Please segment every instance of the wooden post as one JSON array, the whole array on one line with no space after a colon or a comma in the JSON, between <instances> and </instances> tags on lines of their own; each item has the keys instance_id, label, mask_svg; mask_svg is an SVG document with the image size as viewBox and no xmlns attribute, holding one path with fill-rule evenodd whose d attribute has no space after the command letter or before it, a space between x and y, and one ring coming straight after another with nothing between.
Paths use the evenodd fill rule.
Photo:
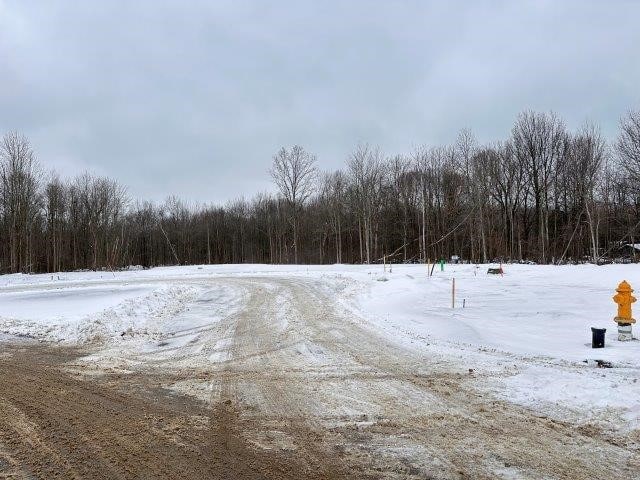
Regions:
<instances>
[{"instance_id":1,"label":"wooden post","mask_svg":"<svg viewBox=\"0 0 640 480\"><path fill-rule=\"evenodd\" d=\"M453 278L452 281L452 308L455 308L455 278Z\"/></svg>"},{"instance_id":2,"label":"wooden post","mask_svg":"<svg viewBox=\"0 0 640 480\"><path fill-rule=\"evenodd\" d=\"M207 261L210 266L211 263L211 255L210 240L209 225L207 222Z\"/></svg>"}]
</instances>

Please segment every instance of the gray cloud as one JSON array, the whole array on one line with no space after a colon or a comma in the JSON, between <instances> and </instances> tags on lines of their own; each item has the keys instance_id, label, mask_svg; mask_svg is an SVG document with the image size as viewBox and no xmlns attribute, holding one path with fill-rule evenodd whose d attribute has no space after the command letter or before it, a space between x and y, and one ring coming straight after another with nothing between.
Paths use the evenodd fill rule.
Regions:
<instances>
[{"instance_id":1,"label":"gray cloud","mask_svg":"<svg viewBox=\"0 0 640 480\"><path fill-rule=\"evenodd\" d=\"M628 1L434 2L421 1L275 2L156 2L33 2L0 0L0 131L19 129L31 138L42 162L68 176L85 169L114 177L130 187L131 196L159 200L172 193L191 200L218 202L272 188L266 171L272 154L282 145L299 143L317 154L322 168L338 168L356 143L363 141L379 144L386 153L404 152L419 144L438 144L452 141L460 128L470 127L482 142L505 138L517 113L525 108L556 111L573 129L588 119L598 122L607 137L614 138L621 113L640 104L640 28L640 3Z\"/></svg>"}]
</instances>

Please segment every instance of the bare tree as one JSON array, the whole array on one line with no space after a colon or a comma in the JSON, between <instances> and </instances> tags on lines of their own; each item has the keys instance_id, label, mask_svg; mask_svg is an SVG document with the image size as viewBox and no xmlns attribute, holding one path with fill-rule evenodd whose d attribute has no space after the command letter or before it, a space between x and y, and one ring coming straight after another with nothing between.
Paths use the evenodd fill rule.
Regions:
<instances>
[{"instance_id":1,"label":"bare tree","mask_svg":"<svg viewBox=\"0 0 640 480\"><path fill-rule=\"evenodd\" d=\"M28 139L15 131L4 135L0 144L0 208L3 214L5 226L9 233L9 272L33 271L32 230L40 208L41 198L39 189L41 174L40 168Z\"/></svg>"},{"instance_id":2,"label":"bare tree","mask_svg":"<svg viewBox=\"0 0 640 480\"><path fill-rule=\"evenodd\" d=\"M478 239L479 249L482 253L482 258L485 263L487 262L487 250L484 207L485 208L487 188L485 174L486 152L478 152L477 142L470 129L463 129L459 134L455 146L456 153L458 160L468 181L465 184L465 194L467 197L469 209L475 208L477 212L468 223L470 242L472 251L471 258L477 258L475 254L474 249L476 242L476 235L478 234Z\"/></svg>"},{"instance_id":3,"label":"bare tree","mask_svg":"<svg viewBox=\"0 0 640 480\"><path fill-rule=\"evenodd\" d=\"M598 263L598 233L600 222L599 210L597 206L596 195L596 187L601 176L603 165L606 159L606 144L602 137L598 128L590 124L585 124L579 133L571 138L568 150L569 170L572 174L576 199L581 205L580 210L586 214L589 231L589 236L591 244L591 258L594 263Z\"/></svg>"},{"instance_id":4,"label":"bare tree","mask_svg":"<svg viewBox=\"0 0 640 480\"><path fill-rule=\"evenodd\" d=\"M336 263L342 263L342 241L344 209L347 184L347 180L341 171L326 173L322 176L320 191L320 196L324 203L328 208L329 221L335 240L335 245Z\"/></svg>"},{"instance_id":5,"label":"bare tree","mask_svg":"<svg viewBox=\"0 0 640 480\"><path fill-rule=\"evenodd\" d=\"M376 207L379 200L380 184L383 175L381 151L377 148L373 148L366 144L360 144L350 156L347 162L352 188L355 209L357 213L361 262L370 263L372 259L374 238L373 232L376 212Z\"/></svg>"},{"instance_id":6,"label":"bare tree","mask_svg":"<svg viewBox=\"0 0 640 480\"><path fill-rule=\"evenodd\" d=\"M389 189L390 199L392 203L398 205L401 213L402 237L402 243L403 261L408 261L409 231L412 217L411 212L416 208L417 196L417 192L416 185L418 178L412 170L412 164L410 159L402 155L396 155L391 161L390 172L391 188Z\"/></svg>"},{"instance_id":7,"label":"bare tree","mask_svg":"<svg viewBox=\"0 0 640 480\"><path fill-rule=\"evenodd\" d=\"M620 126L620 132L615 145L618 154L623 168L634 180L638 185L640 182L640 110L629 111L625 117L621 119Z\"/></svg>"},{"instance_id":8,"label":"bare tree","mask_svg":"<svg viewBox=\"0 0 640 480\"><path fill-rule=\"evenodd\" d=\"M515 242L518 231L517 224L517 214L520 209L523 197L526 193L525 182L525 166L515 158L514 152L511 144L507 143L499 144L494 147L495 155L489 154L487 158L489 162L489 181L491 185L490 194L498 203L502 217L498 223L502 225L505 245L505 252L508 259L522 259L522 253L520 248L516 251L516 243L520 246L520 241Z\"/></svg>"},{"instance_id":9,"label":"bare tree","mask_svg":"<svg viewBox=\"0 0 640 480\"><path fill-rule=\"evenodd\" d=\"M427 245L427 221L429 217L429 211L432 204L433 187L432 189L433 177L432 165L430 164L431 157L428 150L424 145L415 149L411 156L413 170L417 171L418 181L415 186L419 189L418 196L420 199L420 234L419 238L420 250L420 255L425 264L428 258Z\"/></svg>"},{"instance_id":10,"label":"bare tree","mask_svg":"<svg viewBox=\"0 0 640 480\"><path fill-rule=\"evenodd\" d=\"M299 249L298 234L299 212L301 208L313 192L315 184L316 170L316 157L305 151L302 146L294 145L289 151L283 147L273 158L272 166L269 172L272 178L279 189L281 194L287 201L291 210L291 220L293 231L294 263L298 263L298 255Z\"/></svg>"},{"instance_id":11,"label":"bare tree","mask_svg":"<svg viewBox=\"0 0 640 480\"><path fill-rule=\"evenodd\" d=\"M53 271L57 271L61 270L63 245L62 246L63 233L65 222L65 215L68 208L68 195L67 188L57 175L54 174L45 187L44 192L44 204L48 242L47 267Z\"/></svg>"},{"instance_id":12,"label":"bare tree","mask_svg":"<svg viewBox=\"0 0 640 480\"><path fill-rule=\"evenodd\" d=\"M526 167L534 198L538 230L539 257L543 262L547 261L549 250L549 196L552 178L556 163L563 154L566 136L564 124L553 114L536 113L528 111L520 114L512 131L512 140L515 151L516 157Z\"/></svg>"},{"instance_id":13,"label":"bare tree","mask_svg":"<svg viewBox=\"0 0 640 480\"><path fill-rule=\"evenodd\" d=\"M122 241L122 235L118 235L119 217L123 215L127 202L126 189L113 180L103 177L94 177L86 173L76 179L75 184L79 199L82 217L91 240L91 268L96 269L103 267L113 267L113 262Z\"/></svg>"},{"instance_id":14,"label":"bare tree","mask_svg":"<svg viewBox=\"0 0 640 480\"><path fill-rule=\"evenodd\" d=\"M495 162L498 155L494 149L490 148L486 148L478 151L473 155L470 161L469 180L471 187L469 188L471 208L476 208L476 213L472 217L477 221L469 223L475 227L479 233L479 249L483 263L487 263L488 259L488 243L487 239L488 233L487 217L489 208L490 194L492 187L490 180L491 164Z\"/></svg>"}]
</instances>

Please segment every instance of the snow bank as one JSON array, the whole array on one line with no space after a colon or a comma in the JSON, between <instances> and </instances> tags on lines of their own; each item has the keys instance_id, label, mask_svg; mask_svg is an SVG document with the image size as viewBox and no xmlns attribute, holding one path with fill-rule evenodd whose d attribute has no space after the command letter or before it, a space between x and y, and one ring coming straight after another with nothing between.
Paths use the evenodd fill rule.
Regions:
<instances>
[{"instance_id":1,"label":"snow bank","mask_svg":"<svg viewBox=\"0 0 640 480\"><path fill-rule=\"evenodd\" d=\"M192 299L197 291L196 287L180 285L141 285L86 286L76 286L42 290L35 289L18 292L0 292L0 333L49 341L75 344L91 341L111 341L119 337L136 334L153 334L156 322L160 318L172 315L180 311L188 301Z\"/></svg>"}]
</instances>

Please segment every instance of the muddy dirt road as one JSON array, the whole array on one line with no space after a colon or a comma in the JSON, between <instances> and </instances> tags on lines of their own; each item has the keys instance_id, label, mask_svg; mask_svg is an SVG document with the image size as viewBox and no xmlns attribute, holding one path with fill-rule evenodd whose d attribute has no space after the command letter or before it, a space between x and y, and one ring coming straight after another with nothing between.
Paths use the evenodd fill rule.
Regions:
<instances>
[{"instance_id":1,"label":"muddy dirt road","mask_svg":"<svg viewBox=\"0 0 640 480\"><path fill-rule=\"evenodd\" d=\"M625 479L640 478L640 457L637 434L617 435L555 421L482 393L483 373L471 372L452 358L404 348L370 330L364 322L341 307L319 281L278 277L238 278L207 280L198 299L181 315L173 319L166 332L153 346L135 351L96 345L75 350L27 344L3 345L0 357L0 478L210 478L217 479L370 478L444 478L508 478ZM243 302L224 318L207 321L218 288L234 288Z\"/></svg>"}]
</instances>

